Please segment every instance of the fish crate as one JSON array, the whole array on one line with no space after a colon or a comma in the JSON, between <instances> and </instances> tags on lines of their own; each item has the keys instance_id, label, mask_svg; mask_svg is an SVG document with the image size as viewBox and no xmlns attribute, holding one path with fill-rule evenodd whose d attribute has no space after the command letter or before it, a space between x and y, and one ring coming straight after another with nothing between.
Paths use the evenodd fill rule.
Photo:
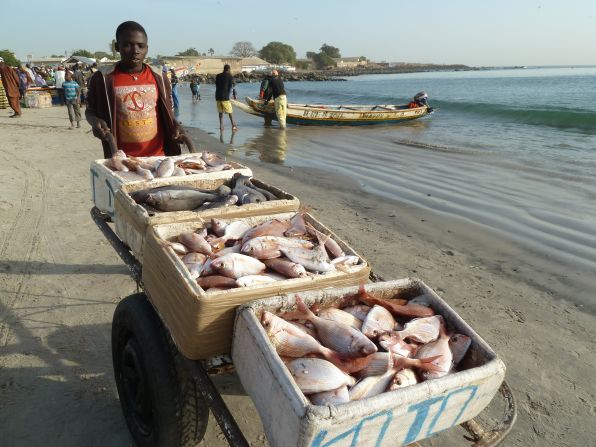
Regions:
<instances>
[{"instance_id":1,"label":"fish crate","mask_svg":"<svg viewBox=\"0 0 596 447\"><path fill-rule=\"evenodd\" d=\"M490 403L504 379L505 365L483 339L443 300L430 288L418 279L409 278L366 285L367 293L383 298L400 298L409 299L424 294L437 314L442 315L449 327L471 338L472 343L457 372L379 395L338 405L319 406L311 404L296 385L290 373L276 352L260 322L261 313L266 310L276 314L295 309L295 294L289 294L253 301L238 307L234 330L232 359L243 387L252 399L259 413L270 445L276 447L292 445L297 447L342 445L375 446L391 446L406 445L425 438L474 418ZM358 294L358 287L345 287L307 292L299 294L307 306L318 303L321 308L332 306L347 296Z\"/></svg>"},{"instance_id":2,"label":"fish crate","mask_svg":"<svg viewBox=\"0 0 596 447\"><path fill-rule=\"evenodd\" d=\"M184 264L171 247L164 246L163 240L170 240L183 232L201 230L204 226L204 221L199 221L156 225L148 231L145 242L142 278L145 291L169 331L180 352L189 359L207 359L220 354L228 354L231 348L234 313L237 306L255 299L293 292L339 286L353 285L365 282L370 272L369 264L350 247L311 215L307 213L304 220L320 231L331 236L348 255L358 256L360 260L359 264L348 267L343 271L335 271L313 276L289 279L267 284L231 289L223 291L206 292L191 277ZM253 226L274 218L283 219L290 219L296 213L282 213L236 219L224 218L225 223L242 219Z\"/></svg>"},{"instance_id":3,"label":"fish crate","mask_svg":"<svg viewBox=\"0 0 596 447\"><path fill-rule=\"evenodd\" d=\"M291 194L252 177L251 181L256 186L273 194L278 199L259 203L229 206L199 211L158 212L152 215L142 206L136 203L129 194L145 189L166 185L189 186L207 190L214 190L222 185L230 186L231 178L200 179L189 179L185 177L170 178L167 182L146 181L123 185L115 196L115 231L122 241L127 244L137 259L142 262L143 256L143 242L149 226L167 223L191 221L199 219L245 217L268 214L297 211L300 205L299 199Z\"/></svg>"},{"instance_id":4,"label":"fish crate","mask_svg":"<svg viewBox=\"0 0 596 447\"><path fill-rule=\"evenodd\" d=\"M122 185L148 181L134 172L126 172L114 171L107 166L109 159L99 159L92 162L90 166L90 175L92 198L94 205L102 212L106 214L113 219L115 214L115 195ZM225 162L232 166L232 169L205 173L193 174L176 178L193 179L210 179L231 178L234 174L238 172L244 175L252 176L252 170L245 166L235 162ZM157 185L166 184L173 179L170 177L153 179L152 182ZM176 160L195 157L199 155L198 153L190 153L172 157ZM162 157L140 157L140 159L152 162Z\"/></svg>"},{"instance_id":5,"label":"fish crate","mask_svg":"<svg viewBox=\"0 0 596 447\"><path fill-rule=\"evenodd\" d=\"M52 107L52 98L50 93L43 91L26 91L24 99L25 99L25 106L29 108L47 108Z\"/></svg>"}]
</instances>

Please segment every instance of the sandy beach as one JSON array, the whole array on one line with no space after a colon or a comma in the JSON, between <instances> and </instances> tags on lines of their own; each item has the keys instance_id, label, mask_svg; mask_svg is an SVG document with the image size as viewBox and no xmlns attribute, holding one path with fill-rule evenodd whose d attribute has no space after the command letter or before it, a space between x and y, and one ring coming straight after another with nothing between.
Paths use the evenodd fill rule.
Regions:
<instances>
[{"instance_id":1,"label":"sandy beach","mask_svg":"<svg viewBox=\"0 0 596 447\"><path fill-rule=\"evenodd\" d=\"M88 124L70 131L65 107L46 109L25 109L21 119L8 119L9 111L0 109L0 175L3 180L0 195L0 415L0 438L5 446L51 446L126 446L132 443L119 405L112 369L110 345L111 318L117 301L137 290L124 265L91 220L89 163L102 156L100 142L91 136ZM519 413L516 425L503 446L596 446L596 383L593 379L596 366L596 317L580 306L560 298L561 280L552 274L551 261L534 257L482 227L408 204L381 199L361 190L359 184L347 177L316 170L241 160L254 170L254 176L298 196L324 224L330 227L370 262L377 273L389 279L417 276L442 296L499 354L507 366L507 380L515 392ZM257 413L233 374L214 379L251 445L267 446ZM198 147L226 154L228 147L199 129L188 130ZM215 420L211 420L203 446L227 446ZM457 431L429 441L424 445L461 446ZM565 282L566 292L574 295L574 280Z\"/></svg>"}]
</instances>

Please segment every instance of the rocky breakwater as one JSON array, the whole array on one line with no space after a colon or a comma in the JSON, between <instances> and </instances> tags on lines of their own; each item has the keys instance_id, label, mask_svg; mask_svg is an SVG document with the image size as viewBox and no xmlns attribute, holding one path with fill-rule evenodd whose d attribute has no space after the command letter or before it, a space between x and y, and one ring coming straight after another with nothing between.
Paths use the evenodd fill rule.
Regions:
<instances>
[{"instance_id":1,"label":"rocky breakwater","mask_svg":"<svg viewBox=\"0 0 596 447\"><path fill-rule=\"evenodd\" d=\"M335 75L331 75L325 71L300 71L298 72L283 72L282 75L283 80L287 82L296 81L344 81L346 80ZM250 83L259 82L266 77L271 76L269 72L242 72L234 75L235 83ZM214 84L215 80L215 74L198 74L201 83L208 84ZM186 76L184 80L190 80L190 77Z\"/></svg>"},{"instance_id":2,"label":"rocky breakwater","mask_svg":"<svg viewBox=\"0 0 596 447\"><path fill-rule=\"evenodd\" d=\"M384 74L407 73L438 71L466 71L481 70L481 68L458 64L443 65L437 64L407 63L385 64L378 64L372 63L365 66L338 68L333 68L322 70L282 72L282 77L286 82L297 81L345 81L346 77L363 75L368 74ZM242 72L234 75L235 83L258 82L270 75L270 72L256 72ZM215 80L215 74L199 74L200 83L213 84Z\"/></svg>"}]
</instances>

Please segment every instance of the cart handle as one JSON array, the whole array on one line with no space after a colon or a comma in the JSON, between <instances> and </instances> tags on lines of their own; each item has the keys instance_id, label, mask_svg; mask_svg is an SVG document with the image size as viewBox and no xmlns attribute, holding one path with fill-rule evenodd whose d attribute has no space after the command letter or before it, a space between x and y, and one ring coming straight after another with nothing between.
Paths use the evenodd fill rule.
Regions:
<instances>
[{"instance_id":1,"label":"cart handle","mask_svg":"<svg viewBox=\"0 0 596 447\"><path fill-rule=\"evenodd\" d=\"M489 431L485 431L483 427L474 419L461 424L461 425L472 437L475 442L471 447L495 447L501 443L511 431L517 417L517 405L512 390L505 380L499 389L499 393L507 402L507 407L505 411L504 418L499 427Z\"/></svg>"},{"instance_id":2,"label":"cart handle","mask_svg":"<svg viewBox=\"0 0 596 447\"><path fill-rule=\"evenodd\" d=\"M250 447L250 446L222 398L221 395L211 380L208 374L203 367L200 361L185 359L188 367L190 369L192 376L196 382L198 391L210 408L212 413L219 425L230 446L239 447Z\"/></svg>"},{"instance_id":3,"label":"cart handle","mask_svg":"<svg viewBox=\"0 0 596 447\"><path fill-rule=\"evenodd\" d=\"M109 217L100 211L97 207L93 207L90 213L93 220L108 240L114 249L127 266L131 275L136 282L139 288L141 284L142 272L142 266L134 256L130 252L127 246L119 238L108 224L107 221Z\"/></svg>"}]
</instances>

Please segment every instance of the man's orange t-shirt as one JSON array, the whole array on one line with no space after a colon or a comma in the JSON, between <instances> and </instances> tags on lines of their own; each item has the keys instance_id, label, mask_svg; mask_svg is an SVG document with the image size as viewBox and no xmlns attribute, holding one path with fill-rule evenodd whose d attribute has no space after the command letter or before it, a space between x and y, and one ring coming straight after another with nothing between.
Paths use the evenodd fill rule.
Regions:
<instances>
[{"instance_id":1,"label":"man's orange t-shirt","mask_svg":"<svg viewBox=\"0 0 596 447\"><path fill-rule=\"evenodd\" d=\"M137 156L164 156L164 142L163 127L158 118L157 106L159 97L156 81L150 68L145 66L142 72L137 74L124 73L116 68L114 72L113 83L115 95L117 147L128 155Z\"/></svg>"}]
</instances>

